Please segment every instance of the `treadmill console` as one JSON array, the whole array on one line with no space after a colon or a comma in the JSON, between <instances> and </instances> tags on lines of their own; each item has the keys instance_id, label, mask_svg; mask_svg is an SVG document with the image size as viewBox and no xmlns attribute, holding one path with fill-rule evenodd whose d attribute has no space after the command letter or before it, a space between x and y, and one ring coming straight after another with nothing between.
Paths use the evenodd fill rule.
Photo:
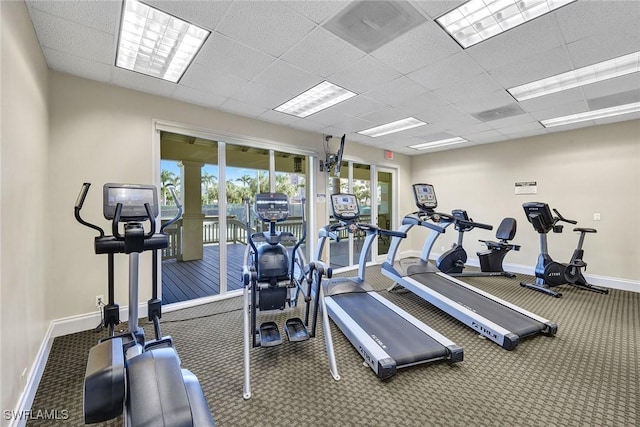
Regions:
<instances>
[{"instance_id":1,"label":"treadmill console","mask_svg":"<svg viewBox=\"0 0 640 427\"><path fill-rule=\"evenodd\" d=\"M434 210L437 206L437 201L434 188L431 184L414 184L413 188L415 200L417 207L422 210Z\"/></svg>"},{"instance_id":2,"label":"treadmill console","mask_svg":"<svg viewBox=\"0 0 640 427\"><path fill-rule=\"evenodd\" d=\"M255 202L255 211L258 218L264 222L279 222L288 218L289 212L289 206L288 195L281 193L260 193L256 195Z\"/></svg>"},{"instance_id":3,"label":"treadmill console","mask_svg":"<svg viewBox=\"0 0 640 427\"><path fill-rule=\"evenodd\" d=\"M334 218L341 221L352 221L358 219L360 215L358 203L356 196L352 194L344 194L332 194L331 199Z\"/></svg>"},{"instance_id":4,"label":"treadmill console","mask_svg":"<svg viewBox=\"0 0 640 427\"><path fill-rule=\"evenodd\" d=\"M115 215L116 207L119 203L122 204L122 208L119 222L142 221L149 219L145 206L148 203L154 218L158 216L159 212L157 193L156 187L151 185L124 184L108 183L103 186L103 214L106 220L113 220Z\"/></svg>"}]
</instances>

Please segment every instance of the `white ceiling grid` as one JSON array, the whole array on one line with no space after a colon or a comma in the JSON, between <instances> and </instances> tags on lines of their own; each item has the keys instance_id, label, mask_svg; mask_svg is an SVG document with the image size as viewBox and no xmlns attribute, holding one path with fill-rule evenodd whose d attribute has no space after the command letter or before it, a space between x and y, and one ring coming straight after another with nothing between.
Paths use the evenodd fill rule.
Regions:
<instances>
[{"instance_id":1,"label":"white ceiling grid","mask_svg":"<svg viewBox=\"0 0 640 427\"><path fill-rule=\"evenodd\" d=\"M347 139L411 155L422 153L407 146L457 136L470 140L467 145L488 143L611 122L640 118L640 113L546 129L537 121L640 99L640 77L638 73L517 103L505 89L640 50L640 1L580 0L464 50L435 23L434 19L461 4L463 0L409 0L412 10L426 21L367 54L322 27L353 2L328 0L252 1L144 1L151 6L213 31L180 82L175 84L114 67L122 2L116 1L26 1L46 61L51 69L99 81L300 129L329 134L347 133ZM353 98L302 119L272 110L279 105L326 79L358 94ZM355 132L411 116L429 124L376 139ZM521 108L521 113L506 117L498 114Z\"/></svg>"}]
</instances>

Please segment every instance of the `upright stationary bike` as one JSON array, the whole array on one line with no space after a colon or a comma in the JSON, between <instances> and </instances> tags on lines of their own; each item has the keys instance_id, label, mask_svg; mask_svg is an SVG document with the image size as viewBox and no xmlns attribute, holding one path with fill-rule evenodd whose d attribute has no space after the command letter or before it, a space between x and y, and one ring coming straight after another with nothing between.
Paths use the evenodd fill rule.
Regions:
<instances>
[{"instance_id":1,"label":"upright stationary bike","mask_svg":"<svg viewBox=\"0 0 640 427\"><path fill-rule=\"evenodd\" d=\"M287 195L280 193L259 193L255 199L255 212L258 219L269 226L268 231L252 232L250 225L250 208L249 199L245 198L248 242L245 252L245 262L242 275L244 287L243 297L244 341L244 380L243 397L248 400L251 396L250 371L250 349L257 347L272 347L282 344L283 340L277 324L270 320L257 325L257 313L261 311L284 310L289 307L296 307L300 292L305 303L305 312L304 321L297 317L286 320L284 327L289 342L301 342L315 336L317 315L322 300L323 326L330 369L335 380L339 379L333 348L327 313L318 288L324 274L331 278L331 269L325 270L321 262L306 263L301 247L306 237L306 224L304 210L304 198L302 202L302 235L299 240L289 231L276 231L276 224L286 220L289 214L289 201ZM283 244L288 242L294 244L290 255L288 250ZM309 318L313 310L311 325Z\"/></svg>"},{"instance_id":2,"label":"upright stationary bike","mask_svg":"<svg viewBox=\"0 0 640 427\"><path fill-rule=\"evenodd\" d=\"M156 234L155 219L159 213L156 186L106 183L103 188L103 213L105 218L111 221L113 235L106 235L103 229L82 219L80 213L91 184L84 182L75 205L75 217L79 223L95 230L99 233L94 242L95 254L108 254L108 304L104 308L104 326L109 330L109 336L90 349L84 380L84 419L87 424L106 421L124 414L124 426L142 426L209 427L215 425L202 389L196 377L189 371L180 367L180 360L170 337L163 337L160 331L161 303L157 294L158 251L168 247L168 237L163 230L178 220L182 212L172 187L170 187L179 209L177 216L161 227L160 232ZM148 302L148 315L154 326L155 340L145 341L144 331L138 325L138 290L139 254L145 251L152 251L153 258L152 287L152 297ZM115 326L119 324L119 307L114 300L114 256L117 252L129 255L129 305L128 332L115 334ZM145 222L149 223L149 231L145 232Z\"/></svg>"},{"instance_id":3,"label":"upright stationary bike","mask_svg":"<svg viewBox=\"0 0 640 427\"><path fill-rule=\"evenodd\" d=\"M586 290L607 294L609 290L588 283L581 270L586 268L587 264L582 260L584 252L582 248L586 233L597 233L594 228L574 228L573 231L580 232L578 244L568 264L556 262L549 256L547 242L547 233L553 230L554 234L563 232L563 226L556 224L561 221L571 224L577 224L577 221L564 218L556 209L552 209L557 216L553 216L548 204L540 202L530 202L522 204L528 220L539 234L541 250L535 270L535 283L520 283L525 287L543 292L558 298L563 294L550 289L557 286L568 284Z\"/></svg>"}]
</instances>

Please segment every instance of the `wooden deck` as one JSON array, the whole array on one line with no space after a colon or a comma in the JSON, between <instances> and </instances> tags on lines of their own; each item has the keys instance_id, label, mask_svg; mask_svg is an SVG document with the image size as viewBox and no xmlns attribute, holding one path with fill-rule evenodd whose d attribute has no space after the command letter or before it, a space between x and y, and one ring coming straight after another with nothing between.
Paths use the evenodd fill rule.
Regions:
<instances>
[{"instance_id":1,"label":"wooden deck","mask_svg":"<svg viewBox=\"0 0 640 427\"><path fill-rule=\"evenodd\" d=\"M162 304L168 304L220 294L219 244L204 245L203 260L179 261L172 259L162 261ZM227 291L242 289L241 274L245 248L245 244L227 244ZM332 243L332 253L330 263L333 268L345 267L348 263L348 240ZM355 242L356 262L362 242Z\"/></svg>"},{"instance_id":2,"label":"wooden deck","mask_svg":"<svg viewBox=\"0 0 640 427\"><path fill-rule=\"evenodd\" d=\"M162 303L167 304L220 294L219 279L220 275L219 258L219 245L205 245L203 260L186 261L166 260L162 262ZM245 244L227 244L227 291L242 289L241 276L245 248Z\"/></svg>"}]
</instances>

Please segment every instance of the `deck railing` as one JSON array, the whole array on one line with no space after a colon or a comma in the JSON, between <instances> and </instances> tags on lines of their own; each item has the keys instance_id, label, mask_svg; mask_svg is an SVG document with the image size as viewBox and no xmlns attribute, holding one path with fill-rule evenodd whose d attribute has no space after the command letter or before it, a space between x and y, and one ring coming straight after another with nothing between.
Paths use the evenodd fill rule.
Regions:
<instances>
[{"instance_id":1,"label":"deck railing","mask_svg":"<svg viewBox=\"0 0 640 427\"><path fill-rule=\"evenodd\" d=\"M180 259L182 251L182 220L178 220L177 222L165 230L169 237L169 247L163 250L162 259ZM227 217L227 222L226 243L247 244L247 235L246 224L232 217ZM220 225L218 217L205 217L203 223L203 244L220 244ZM302 220L293 219L278 224L276 228L280 231L285 231L290 232L296 236L302 236ZM257 228L252 228L251 232L255 232ZM259 226L258 230L264 229Z\"/></svg>"},{"instance_id":2,"label":"deck railing","mask_svg":"<svg viewBox=\"0 0 640 427\"><path fill-rule=\"evenodd\" d=\"M162 251L162 259L180 259L182 252L182 229L183 227L182 218L165 230L169 237L169 246ZM234 216L228 216L227 221L226 243L247 244L247 235L246 224L239 220ZM220 225L218 216L205 216L203 223L203 244L220 244ZM291 232L294 236L301 237L303 230L301 218L292 218L277 224L277 231ZM267 230L266 225L261 223L256 227L252 228L251 232ZM340 239L348 238L348 231L344 230L340 232ZM362 217L363 222L367 222L369 217Z\"/></svg>"}]
</instances>

